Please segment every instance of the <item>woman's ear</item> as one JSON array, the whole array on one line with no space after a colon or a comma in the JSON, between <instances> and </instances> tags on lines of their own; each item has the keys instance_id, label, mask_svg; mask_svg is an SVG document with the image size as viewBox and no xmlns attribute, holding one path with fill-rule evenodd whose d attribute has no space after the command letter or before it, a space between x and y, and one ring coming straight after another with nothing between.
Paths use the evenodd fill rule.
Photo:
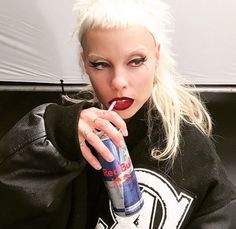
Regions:
<instances>
[{"instance_id":1,"label":"woman's ear","mask_svg":"<svg viewBox=\"0 0 236 229\"><path fill-rule=\"evenodd\" d=\"M155 60L156 64L155 63L156 70L158 68L160 57L160 44L156 44L155 49L155 54L156 62Z\"/></svg>"},{"instance_id":2,"label":"woman's ear","mask_svg":"<svg viewBox=\"0 0 236 229\"><path fill-rule=\"evenodd\" d=\"M83 51L80 53L80 61L81 65L80 63L82 69L87 73L85 61L85 57Z\"/></svg>"},{"instance_id":3,"label":"woman's ear","mask_svg":"<svg viewBox=\"0 0 236 229\"><path fill-rule=\"evenodd\" d=\"M84 59L84 55L83 50L80 54L80 59L81 59L83 63L83 65L85 60Z\"/></svg>"},{"instance_id":4,"label":"woman's ear","mask_svg":"<svg viewBox=\"0 0 236 229\"><path fill-rule=\"evenodd\" d=\"M155 50L157 61L159 61L160 57L160 44L156 44L155 49Z\"/></svg>"}]
</instances>

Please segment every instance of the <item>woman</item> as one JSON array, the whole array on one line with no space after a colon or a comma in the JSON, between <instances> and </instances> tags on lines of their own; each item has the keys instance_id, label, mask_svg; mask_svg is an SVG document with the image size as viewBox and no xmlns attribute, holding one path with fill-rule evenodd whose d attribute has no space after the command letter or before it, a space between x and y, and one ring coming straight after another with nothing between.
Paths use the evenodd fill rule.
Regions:
<instances>
[{"instance_id":1,"label":"woman","mask_svg":"<svg viewBox=\"0 0 236 229\"><path fill-rule=\"evenodd\" d=\"M230 210L234 207L236 195L235 189L228 180L210 139L211 125L210 117L199 99L186 88L177 84L172 77L176 75L167 40L166 31L169 18L167 6L158 0L134 0L126 1L108 0L86 1L78 0L76 5L79 17L76 34L81 45L81 58L84 69L91 82L93 96L90 100L81 98L90 96L87 92L80 92L77 99L65 98L76 104L62 107L55 104L47 104L36 108L22 119L15 126L0 142L1 157L0 178L0 198L2 209L0 216L0 224L1 228L108 228L226 228L233 228ZM103 131L119 147L126 143L130 153L144 200L144 206L138 213L128 217L121 217L115 214L103 183L100 164L96 157L97 152L108 161L113 161L113 157L97 135L97 131ZM113 111L106 111L113 101L117 101Z\"/></svg>"}]
</instances>

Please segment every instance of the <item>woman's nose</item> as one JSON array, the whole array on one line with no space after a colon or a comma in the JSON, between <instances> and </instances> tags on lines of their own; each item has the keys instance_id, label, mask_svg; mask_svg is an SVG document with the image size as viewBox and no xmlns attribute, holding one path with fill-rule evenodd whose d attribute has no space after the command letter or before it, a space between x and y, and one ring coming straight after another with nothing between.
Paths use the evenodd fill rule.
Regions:
<instances>
[{"instance_id":1,"label":"woman's nose","mask_svg":"<svg viewBox=\"0 0 236 229\"><path fill-rule=\"evenodd\" d=\"M112 89L117 90L121 90L127 88L128 84L128 75L127 73L124 69L120 68L119 69L115 69L113 73L111 84Z\"/></svg>"}]
</instances>

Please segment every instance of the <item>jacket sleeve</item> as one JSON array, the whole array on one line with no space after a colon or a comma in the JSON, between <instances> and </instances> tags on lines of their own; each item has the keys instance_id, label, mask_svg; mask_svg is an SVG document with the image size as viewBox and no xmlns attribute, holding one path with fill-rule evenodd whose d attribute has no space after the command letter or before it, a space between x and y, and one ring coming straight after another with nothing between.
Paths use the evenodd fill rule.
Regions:
<instances>
[{"instance_id":1,"label":"jacket sleeve","mask_svg":"<svg viewBox=\"0 0 236 229\"><path fill-rule=\"evenodd\" d=\"M77 136L77 124L80 111L83 109L83 105L75 105L64 107L53 104L47 104L37 107L25 116L0 140L0 203L1 207L0 216L0 228L8 229L19 228L58 228L60 227L50 226L53 220L60 220L61 223L60 228L64 228L69 214L71 202L72 183L76 179L83 173L85 162L81 156Z\"/></svg>"},{"instance_id":2,"label":"jacket sleeve","mask_svg":"<svg viewBox=\"0 0 236 229\"><path fill-rule=\"evenodd\" d=\"M204 197L201 202L201 205L197 211L193 216L187 228L188 229L232 229L236 228L236 220L235 216L236 212L236 190L232 183L228 179L224 168L222 163L218 162L214 165L212 170L209 170L205 177L210 176L211 180L207 189L206 195ZM200 178L202 181L203 183L203 178Z\"/></svg>"},{"instance_id":3,"label":"jacket sleeve","mask_svg":"<svg viewBox=\"0 0 236 229\"><path fill-rule=\"evenodd\" d=\"M191 222L186 229L235 229L236 227L236 221L235 217L236 211L236 201L235 199L228 203L227 205L206 214L198 216L193 220Z\"/></svg>"},{"instance_id":4,"label":"jacket sleeve","mask_svg":"<svg viewBox=\"0 0 236 229\"><path fill-rule=\"evenodd\" d=\"M185 149L189 152L185 160L186 170L186 174L188 174L192 193L197 193L197 198L193 213L191 217L191 220L186 228L189 229L232 229L236 228L235 224L236 204L236 188L228 178L227 173L219 156L216 152L214 144L211 140L200 133L200 132L190 128L189 131L185 133Z\"/></svg>"}]
</instances>

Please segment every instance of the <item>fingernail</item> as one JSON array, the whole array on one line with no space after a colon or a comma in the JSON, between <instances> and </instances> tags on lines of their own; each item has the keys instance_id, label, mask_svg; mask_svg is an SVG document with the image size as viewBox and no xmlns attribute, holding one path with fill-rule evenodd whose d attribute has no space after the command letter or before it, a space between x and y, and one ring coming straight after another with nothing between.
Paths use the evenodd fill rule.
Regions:
<instances>
[{"instance_id":1,"label":"fingernail","mask_svg":"<svg viewBox=\"0 0 236 229\"><path fill-rule=\"evenodd\" d=\"M100 164L101 163L95 163L93 164L95 169L98 170L100 170L102 168Z\"/></svg>"},{"instance_id":2,"label":"fingernail","mask_svg":"<svg viewBox=\"0 0 236 229\"><path fill-rule=\"evenodd\" d=\"M101 164L97 161L96 160L92 160L90 163L90 164L94 169L99 170L102 168Z\"/></svg>"},{"instance_id":3,"label":"fingernail","mask_svg":"<svg viewBox=\"0 0 236 229\"><path fill-rule=\"evenodd\" d=\"M112 154L108 154L107 159L108 162L110 162L114 161L114 156Z\"/></svg>"},{"instance_id":4,"label":"fingernail","mask_svg":"<svg viewBox=\"0 0 236 229\"><path fill-rule=\"evenodd\" d=\"M121 131L123 136L127 137L128 136L128 132L126 128L125 130L123 130Z\"/></svg>"}]
</instances>

